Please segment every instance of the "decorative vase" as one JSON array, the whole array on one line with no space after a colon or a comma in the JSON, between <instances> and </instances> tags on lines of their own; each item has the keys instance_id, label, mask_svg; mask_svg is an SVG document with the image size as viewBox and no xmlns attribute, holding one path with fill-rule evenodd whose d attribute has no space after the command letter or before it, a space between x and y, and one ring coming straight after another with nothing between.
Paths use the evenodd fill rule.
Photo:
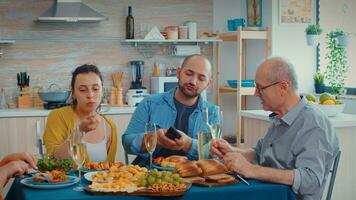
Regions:
<instances>
[{"instance_id":1,"label":"decorative vase","mask_svg":"<svg viewBox=\"0 0 356 200\"><path fill-rule=\"evenodd\" d=\"M318 35L308 35L307 33L306 38L308 47L309 46L316 46L318 43L317 38L318 40Z\"/></svg>"},{"instance_id":2,"label":"decorative vase","mask_svg":"<svg viewBox=\"0 0 356 200\"><path fill-rule=\"evenodd\" d=\"M326 92L325 91L325 85L323 84L314 84L315 90L315 92L318 94Z\"/></svg>"},{"instance_id":3,"label":"decorative vase","mask_svg":"<svg viewBox=\"0 0 356 200\"><path fill-rule=\"evenodd\" d=\"M343 34L343 35L338 36L336 37L338 41L339 46L345 48L349 45L348 44L349 39L348 35Z\"/></svg>"}]
</instances>

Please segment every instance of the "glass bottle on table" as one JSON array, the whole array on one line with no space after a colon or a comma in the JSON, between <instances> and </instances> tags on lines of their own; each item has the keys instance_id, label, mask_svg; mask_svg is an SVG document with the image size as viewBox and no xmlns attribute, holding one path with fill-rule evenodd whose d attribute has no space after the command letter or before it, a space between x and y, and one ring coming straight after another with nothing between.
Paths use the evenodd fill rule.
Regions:
<instances>
[{"instance_id":1,"label":"glass bottle on table","mask_svg":"<svg viewBox=\"0 0 356 200\"><path fill-rule=\"evenodd\" d=\"M208 113L208 109L207 108L203 108L202 113L203 120L199 129L198 136L198 152L199 160L212 158L210 156L211 143L212 139L212 135L213 131L212 127L209 123Z\"/></svg>"},{"instance_id":2,"label":"glass bottle on table","mask_svg":"<svg viewBox=\"0 0 356 200\"><path fill-rule=\"evenodd\" d=\"M80 132L79 127L77 127L73 130L72 130L69 136L69 153L75 163L76 163L78 170L79 186L74 188L74 190L78 191L82 191L84 188L81 183L81 169L85 161L86 155L86 145L84 141L83 140L83 132Z\"/></svg>"},{"instance_id":3,"label":"glass bottle on table","mask_svg":"<svg viewBox=\"0 0 356 200\"><path fill-rule=\"evenodd\" d=\"M152 155L155 150L157 143L157 125L154 123L146 123L145 128L144 138L144 142L146 149L149 154L150 159L149 168L150 170L152 167Z\"/></svg>"}]
</instances>

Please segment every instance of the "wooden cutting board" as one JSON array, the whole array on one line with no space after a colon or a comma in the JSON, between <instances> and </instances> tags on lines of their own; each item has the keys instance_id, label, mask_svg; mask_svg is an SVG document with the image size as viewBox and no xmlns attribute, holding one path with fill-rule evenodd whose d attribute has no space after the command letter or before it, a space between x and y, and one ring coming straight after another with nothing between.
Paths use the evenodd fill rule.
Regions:
<instances>
[{"instance_id":1,"label":"wooden cutting board","mask_svg":"<svg viewBox=\"0 0 356 200\"><path fill-rule=\"evenodd\" d=\"M143 189L135 191L131 193L125 192L108 192L96 191L88 187L87 187L84 189L87 193L95 195L127 195L146 196L159 196L174 197L181 196L185 194L189 189L191 186L190 182L189 184L186 185L186 190L182 191L163 192L155 192L151 190L147 189Z\"/></svg>"},{"instance_id":2,"label":"wooden cutting board","mask_svg":"<svg viewBox=\"0 0 356 200\"><path fill-rule=\"evenodd\" d=\"M238 182L240 181L235 179L234 181L225 183L214 182L212 181L208 181L193 183L196 185L207 187L215 187L234 184L240 183Z\"/></svg>"}]
</instances>

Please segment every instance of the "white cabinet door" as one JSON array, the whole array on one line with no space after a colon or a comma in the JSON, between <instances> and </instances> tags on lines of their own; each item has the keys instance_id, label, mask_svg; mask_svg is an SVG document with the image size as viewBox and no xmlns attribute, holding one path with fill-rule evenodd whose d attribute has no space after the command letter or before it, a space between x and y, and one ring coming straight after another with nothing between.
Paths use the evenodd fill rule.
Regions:
<instances>
[{"instance_id":1,"label":"white cabinet door","mask_svg":"<svg viewBox=\"0 0 356 200\"><path fill-rule=\"evenodd\" d=\"M0 158L10 153L21 152L25 151L33 154L37 154L39 153L37 145L37 134L40 138L43 133L44 129L45 117L23 117L21 118L0 118Z\"/></svg>"},{"instance_id":2,"label":"white cabinet door","mask_svg":"<svg viewBox=\"0 0 356 200\"><path fill-rule=\"evenodd\" d=\"M117 127L117 137L118 137L116 158L115 160L118 161L125 162L125 156L123 147L122 142L122 136L128 125L128 124L130 121L132 114L120 114L116 115L108 115L108 117L112 119L115 123Z\"/></svg>"}]
</instances>

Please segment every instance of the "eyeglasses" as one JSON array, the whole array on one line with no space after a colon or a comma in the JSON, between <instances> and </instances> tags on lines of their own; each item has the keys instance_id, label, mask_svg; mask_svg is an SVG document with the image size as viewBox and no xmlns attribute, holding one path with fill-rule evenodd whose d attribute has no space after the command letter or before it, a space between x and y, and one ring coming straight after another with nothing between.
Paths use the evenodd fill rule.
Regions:
<instances>
[{"instance_id":1,"label":"eyeglasses","mask_svg":"<svg viewBox=\"0 0 356 200\"><path fill-rule=\"evenodd\" d=\"M280 81L273 83L266 86L260 87L255 84L257 83L254 83L256 91L260 94L264 91L263 90L267 89L268 88L277 84L281 83L281 81Z\"/></svg>"}]
</instances>

